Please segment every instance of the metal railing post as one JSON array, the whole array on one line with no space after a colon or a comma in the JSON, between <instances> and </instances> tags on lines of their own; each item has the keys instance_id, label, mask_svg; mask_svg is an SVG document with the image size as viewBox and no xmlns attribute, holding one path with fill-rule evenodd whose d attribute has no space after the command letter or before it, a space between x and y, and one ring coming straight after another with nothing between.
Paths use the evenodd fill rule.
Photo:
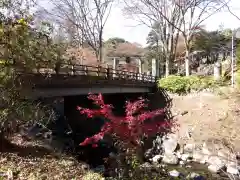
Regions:
<instances>
[{"instance_id":1,"label":"metal railing post","mask_svg":"<svg viewBox=\"0 0 240 180\"><path fill-rule=\"evenodd\" d=\"M88 69L87 66L84 66L84 73L87 77L88 73Z\"/></svg>"},{"instance_id":2,"label":"metal railing post","mask_svg":"<svg viewBox=\"0 0 240 180\"><path fill-rule=\"evenodd\" d=\"M100 76L100 66L98 64L97 69L97 76Z\"/></svg>"},{"instance_id":3,"label":"metal railing post","mask_svg":"<svg viewBox=\"0 0 240 180\"><path fill-rule=\"evenodd\" d=\"M116 58L114 56L113 61L113 78L117 77L116 76L116 69L117 65L116 62Z\"/></svg>"},{"instance_id":4,"label":"metal railing post","mask_svg":"<svg viewBox=\"0 0 240 180\"><path fill-rule=\"evenodd\" d=\"M71 65L71 70L70 75L74 75L74 65Z\"/></svg>"},{"instance_id":5,"label":"metal railing post","mask_svg":"<svg viewBox=\"0 0 240 180\"><path fill-rule=\"evenodd\" d=\"M107 66L107 70L106 68L107 72L106 75L108 80L109 78L110 80L110 69L108 65Z\"/></svg>"}]
</instances>

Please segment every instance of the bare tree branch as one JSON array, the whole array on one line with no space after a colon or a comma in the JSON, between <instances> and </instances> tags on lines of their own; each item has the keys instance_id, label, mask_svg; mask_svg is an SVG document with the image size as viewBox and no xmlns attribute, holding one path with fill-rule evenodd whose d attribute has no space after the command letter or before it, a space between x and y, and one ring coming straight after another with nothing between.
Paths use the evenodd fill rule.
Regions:
<instances>
[{"instance_id":1,"label":"bare tree branch","mask_svg":"<svg viewBox=\"0 0 240 180\"><path fill-rule=\"evenodd\" d=\"M174 1L162 0L157 1L153 0L131 0L129 1L125 1L125 10L130 17L147 26L153 30L158 37L160 45L163 49L162 50L166 59L165 65L166 69L166 77L169 73L169 64L173 56L176 49L176 44L178 34L181 30L181 23L180 13L179 9L177 5Z\"/></svg>"},{"instance_id":2,"label":"bare tree branch","mask_svg":"<svg viewBox=\"0 0 240 180\"><path fill-rule=\"evenodd\" d=\"M102 63L103 53L102 55L103 43L103 30L111 11L113 3L113 0L54 0L50 2L52 2L54 6L53 13L49 13L57 18L59 23L64 24L68 23L67 29L71 29L72 36L77 36L78 38L74 37L79 41L81 39L80 45L86 44L94 51L97 58Z\"/></svg>"},{"instance_id":3,"label":"bare tree branch","mask_svg":"<svg viewBox=\"0 0 240 180\"><path fill-rule=\"evenodd\" d=\"M228 5L227 3L226 5L228 12L238 19L240 22L240 17L239 17L234 13L233 12L229 6Z\"/></svg>"},{"instance_id":4,"label":"bare tree branch","mask_svg":"<svg viewBox=\"0 0 240 180\"><path fill-rule=\"evenodd\" d=\"M183 31L181 31L184 39L186 52L185 55L186 75L187 77L190 73L189 66L189 60L190 44L192 40L193 35L197 32L196 31L204 21L208 19L215 14L223 9L231 0L229 0L219 3L219 1L213 0L186 0L183 4L179 5L180 10L181 12L183 24ZM197 15L197 11L201 11L198 13Z\"/></svg>"},{"instance_id":5,"label":"bare tree branch","mask_svg":"<svg viewBox=\"0 0 240 180\"><path fill-rule=\"evenodd\" d=\"M165 50L168 54L173 49L174 49L172 44L174 35L178 36L179 31L181 33L184 39L186 48L186 75L189 75L189 68L188 55L190 48L190 43L194 34L199 26L206 20L219 11L231 1L227 0L223 2L219 2L218 0L175 0L171 1L165 0L131 0L129 1L124 1L131 14L136 17L137 16L143 24L150 24L149 27L151 27L153 23L159 23L159 31L158 29L159 37ZM167 65L167 59L166 64Z\"/></svg>"}]
</instances>

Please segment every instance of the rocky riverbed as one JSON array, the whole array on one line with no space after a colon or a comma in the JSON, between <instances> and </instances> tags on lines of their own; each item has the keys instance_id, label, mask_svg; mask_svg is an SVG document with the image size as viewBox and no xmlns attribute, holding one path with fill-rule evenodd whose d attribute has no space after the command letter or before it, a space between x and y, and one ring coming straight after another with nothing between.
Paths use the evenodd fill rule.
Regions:
<instances>
[{"instance_id":1,"label":"rocky riverbed","mask_svg":"<svg viewBox=\"0 0 240 180\"><path fill-rule=\"evenodd\" d=\"M168 177L175 179L240 179L239 174L238 149L240 153L239 140L240 142L239 115L239 110L238 103L240 99L236 99L237 96L230 96L229 93L227 98L223 98L212 93L208 93L197 93L184 96L172 96L173 102L172 113L177 119L180 126L177 132L160 137L157 137L153 142L153 146L145 152L145 156L146 162L140 166L141 168L153 174L159 171L165 171L163 179L168 179ZM70 136L65 138L67 139L58 138L52 135L48 138L49 132L41 131L40 135L44 137L44 147L50 150L56 149L61 152L72 148ZM92 170L95 172L103 173L107 171L103 165L100 165ZM37 129L33 128L29 131L28 136L31 136L31 131L35 137L39 134L39 127ZM94 159L98 157L97 153L90 152L88 156ZM6 168L2 171L7 172L8 168ZM15 169L12 165L10 169L11 170ZM20 171L23 171L23 167Z\"/></svg>"},{"instance_id":2,"label":"rocky riverbed","mask_svg":"<svg viewBox=\"0 0 240 180\"><path fill-rule=\"evenodd\" d=\"M213 142L215 143L205 142L202 144L189 143L183 145L179 144L177 135L173 134L170 134L163 137L162 138L158 137L154 140L152 148L146 151L145 156L149 161L141 166L148 168L153 167L166 169L170 176L182 178L199 179L209 179L210 175L212 179L228 179L233 178L237 179L240 177L239 174L240 167L238 164L238 156L230 151L231 150L219 143Z\"/></svg>"}]
</instances>

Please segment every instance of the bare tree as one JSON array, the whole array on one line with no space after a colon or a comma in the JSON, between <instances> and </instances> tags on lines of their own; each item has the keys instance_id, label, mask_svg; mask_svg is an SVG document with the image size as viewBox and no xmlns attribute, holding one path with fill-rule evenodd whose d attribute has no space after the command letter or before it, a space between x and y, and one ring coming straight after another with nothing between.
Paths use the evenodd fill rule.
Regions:
<instances>
[{"instance_id":1,"label":"bare tree","mask_svg":"<svg viewBox=\"0 0 240 180\"><path fill-rule=\"evenodd\" d=\"M222 10L225 6L230 0L227 1L223 3L219 1L215 0L178 0L178 3L181 14L182 27L181 27L180 31L183 37L185 45L185 64L186 76L189 76L190 72L189 65L189 55L191 47L192 37L193 39L194 34L198 33L198 31L202 29L201 28L202 23L216 13Z\"/></svg>"},{"instance_id":2,"label":"bare tree","mask_svg":"<svg viewBox=\"0 0 240 180\"><path fill-rule=\"evenodd\" d=\"M126 5L125 10L130 17L136 20L140 23L145 25L152 29L157 35L160 42L159 43L162 48L163 53L166 59L165 64L165 69L166 67L165 73L167 77L169 74L169 69L170 63L173 58L174 52L176 50L176 46L178 38L177 38L181 24L180 13L179 8L174 1L164 0L126 0L125 3Z\"/></svg>"},{"instance_id":3,"label":"bare tree","mask_svg":"<svg viewBox=\"0 0 240 180\"><path fill-rule=\"evenodd\" d=\"M103 59L103 55L102 51L103 47L103 30L109 16L113 2L113 0L53 0L52 2L55 7L55 11L57 11L57 16L63 19L66 24L67 21L67 28L71 28L71 37L77 36L81 40L80 45L84 43L94 50L96 56L101 63ZM63 23L63 21L59 22Z\"/></svg>"},{"instance_id":4,"label":"bare tree","mask_svg":"<svg viewBox=\"0 0 240 180\"><path fill-rule=\"evenodd\" d=\"M135 15L137 15L140 17L141 23L147 24L153 22L160 22L160 28L163 28L160 31L162 44L165 50L167 50L166 63L166 75L168 75L169 59L171 53L174 46L173 40L175 35L176 43L180 32L184 39L186 52L185 55L186 75L189 76L189 54L191 41L193 36L196 31L205 20L209 18L217 12L219 12L230 0L222 2L217 0L161 0L157 1L153 0L131 0L131 4L129 1L126 1L127 6L132 8L131 12Z\"/></svg>"}]
</instances>

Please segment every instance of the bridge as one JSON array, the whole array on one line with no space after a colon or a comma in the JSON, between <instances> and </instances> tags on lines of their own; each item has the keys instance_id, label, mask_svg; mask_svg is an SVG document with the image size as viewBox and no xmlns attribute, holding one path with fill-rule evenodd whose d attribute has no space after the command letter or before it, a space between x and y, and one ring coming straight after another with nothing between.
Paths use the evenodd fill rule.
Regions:
<instances>
[{"instance_id":1,"label":"bridge","mask_svg":"<svg viewBox=\"0 0 240 180\"><path fill-rule=\"evenodd\" d=\"M96 93L112 94L121 93L147 93L152 91L156 84L157 77L149 75L115 69L107 67L98 66L76 65L61 64L58 69L41 68L35 69L29 73L24 73L19 70L19 77L18 81L23 88L22 93L25 97L29 98L65 96L84 95L88 94L89 92Z\"/></svg>"},{"instance_id":2,"label":"bridge","mask_svg":"<svg viewBox=\"0 0 240 180\"><path fill-rule=\"evenodd\" d=\"M149 110L153 110L167 107L168 102L167 95L161 91L154 91L155 89L157 77L138 73L119 70L97 66L71 65L62 65L61 68L54 70L50 68L46 69L42 68L36 69L28 73L25 71L19 73L19 82L24 91L23 92L25 96L31 99L42 97L42 98L38 99L41 103L51 105L57 115L54 123L54 133L64 136L66 131L69 131L69 126L74 135L73 138L78 145L83 139L92 135L99 131L103 123L102 118L88 118L80 113L76 108L77 106L89 108L93 108L94 106L91 101L88 100L87 95L89 92L96 93L102 93L104 97L104 103L113 105L113 113L117 116L125 116L125 104L127 100L133 101L138 100L139 97L147 98L149 100L148 107ZM100 157L99 152L102 152L98 149L92 153ZM159 119L163 119L161 116Z\"/></svg>"}]
</instances>

